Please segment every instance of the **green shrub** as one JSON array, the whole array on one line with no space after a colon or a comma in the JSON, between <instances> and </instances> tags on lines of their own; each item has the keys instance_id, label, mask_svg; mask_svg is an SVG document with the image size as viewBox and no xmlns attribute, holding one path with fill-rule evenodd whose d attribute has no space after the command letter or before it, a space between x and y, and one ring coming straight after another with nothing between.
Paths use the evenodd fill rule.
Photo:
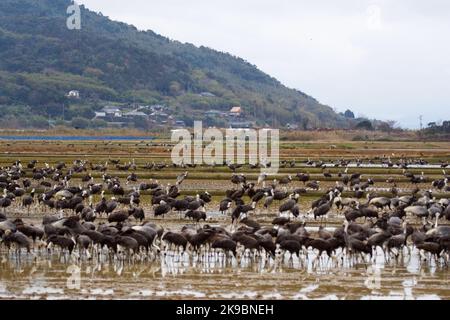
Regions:
<instances>
[{"instance_id":1,"label":"green shrub","mask_svg":"<svg viewBox=\"0 0 450 320\"><path fill-rule=\"evenodd\" d=\"M89 127L90 126L90 122L88 119L80 117L74 117L71 122L71 126L75 128L76 129L85 129Z\"/></svg>"},{"instance_id":2,"label":"green shrub","mask_svg":"<svg viewBox=\"0 0 450 320\"><path fill-rule=\"evenodd\" d=\"M99 119L95 119L91 121L91 127L94 128L103 128L107 127L107 122L105 120Z\"/></svg>"}]
</instances>

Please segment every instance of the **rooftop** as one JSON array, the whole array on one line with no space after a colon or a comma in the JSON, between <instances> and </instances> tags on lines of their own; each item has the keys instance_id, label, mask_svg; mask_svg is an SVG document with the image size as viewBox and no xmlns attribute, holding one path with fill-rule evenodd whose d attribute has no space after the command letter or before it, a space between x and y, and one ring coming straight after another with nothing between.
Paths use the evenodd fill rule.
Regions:
<instances>
[{"instance_id":1,"label":"rooftop","mask_svg":"<svg viewBox=\"0 0 450 320\"><path fill-rule=\"evenodd\" d=\"M124 114L124 116L141 116L145 117L148 115L143 112L137 111L135 110Z\"/></svg>"},{"instance_id":2,"label":"rooftop","mask_svg":"<svg viewBox=\"0 0 450 320\"><path fill-rule=\"evenodd\" d=\"M121 111L118 107L114 106L105 106L102 110L102 111L107 112L119 112Z\"/></svg>"}]
</instances>

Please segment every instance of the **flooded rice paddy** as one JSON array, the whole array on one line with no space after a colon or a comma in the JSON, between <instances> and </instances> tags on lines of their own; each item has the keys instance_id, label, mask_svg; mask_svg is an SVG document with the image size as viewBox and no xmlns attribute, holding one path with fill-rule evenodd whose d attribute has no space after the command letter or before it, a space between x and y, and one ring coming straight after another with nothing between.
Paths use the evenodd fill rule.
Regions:
<instances>
[{"instance_id":1,"label":"flooded rice paddy","mask_svg":"<svg viewBox=\"0 0 450 320\"><path fill-rule=\"evenodd\" d=\"M387 260L380 248L374 258L358 256L351 258L339 251L331 259L324 255L319 258L311 249L299 258L288 253L280 260L244 257L239 260L222 254L190 255L164 251L159 255L131 260L120 260L104 253L89 260L85 255L62 254L57 250L49 253L45 248L31 255L23 251L18 255L13 250L7 251L3 246L0 255L0 299L450 299L450 282L448 264L442 259L437 261L428 256L420 256L418 250L410 246L396 259L392 256ZM209 204L207 223L229 228L229 221L217 210L219 197ZM165 228L176 231L187 222L174 214L166 219L153 219L150 214L147 219ZM254 217L263 225L269 226L276 212L259 209ZM336 212L330 214L325 224L330 232L342 224L342 215ZM29 217L23 212L11 212L11 219L20 216L26 221L40 226L43 213ZM308 221L308 232L316 233L318 224L313 218L302 215L302 219ZM308 208L313 198L303 197L300 202L301 208ZM193 180L183 186L183 190L194 189L199 181ZM142 196L146 212L150 212L148 196ZM212 181L210 187L220 182Z\"/></svg>"},{"instance_id":2,"label":"flooded rice paddy","mask_svg":"<svg viewBox=\"0 0 450 320\"><path fill-rule=\"evenodd\" d=\"M244 257L240 261L222 256L204 258L184 255L180 257L171 252L151 261L120 261L102 256L91 261L74 259L67 255L40 253L34 259L22 254L19 260L16 255L6 256L4 252L0 264L0 298L5 299L198 299L396 299L450 299L450 288L448 268L440 262L423 260L414 249L410 257L404 250L406 255L386 262L382 252L378 252L374 259L356 260L345 258L330 259L323 257L318 260L313 252L309 252L306 265L297 258L284 257L284 261L278 262L271 260L253 260Z\"/></svg>"},{"instance_id":3,"label":"flooded rice paddy","mask_svg":"<svg viewBox=\"0 0 450 320\"><path fill-rule=\"evenodd\" d=\"M142 255L133 259L129 258L118 259L104 251L99 254L93 254L91 260L83 253L70 254L41 248L28 255L24 250L18 254L12 248L9 252L3 247L0 253L0 299L450 299L450 272L444 259L436 260L427 255L420 255L418 250L410 246L404 248L397 259L393 256L387 258L379 247L374 257L364 256L349 257L339 249L331 259L325 255L317 258L317 252L310 249L296 257L287 253L280 259L256 257L245 254L239 259L219 253L206 252L181 254L167 249L158 254ZM155 223L163 226L167 230L177 230L181 224L177 217L166 219L154 219ZM341 217L331 215L326 230L331 232L340 225ZM213 225L227 225L218 212L209 212ZM315 233L318 229L311 220L308 232ZM34 224L39 225L38 218L31 218Z\"/></svg>"},{"instance_id":4,"label":"flooded rice paddy","mask_svg":"<svg viewBox=\"0 0 450 320\"><path fill-rule=\"evenodd\" d=\"M75 254L62 253L57 249L48 251L45 247L27 254L24 249L19 253L0 244L0 299L450 299L448 256L436 261L428 255L422 256L410 245L396 258L392 255L386 258L380 248L374 257L356 255L351 257L338 250L330 259L325 254L320 257L310 249L297 257L287 253L279 259L244 256L239 259L219 253L202 252L198 255L164 250L157 254L120 259L104 252L92 255L92 260L77 250ZM1 163L3 167L11 165L16 156L21 158L24 164L38 156L40 168L46 163L52 167L61 160L69 165L77 157L88 159L94 164L105 162L122 154L122 164L136 159L138 182L126 184L127 191L150 179L156 179L163 185L173 184L178 174L186 169L166 167L160 171L143 169L143 165L167 156L167 146L148 148L141 143L119 141L106 143L83 141L73 143L53 142L28 143L0 141ZM283 150L285 158L317 156L337 159L336 153L354 157L395 152L417 157L424 155L436 161L426 164L410 163L407 169L417 175L425 171L426 181L412 185L397 165L390 169L380 163L348 163L349 174L360 171L367 178L373 178L376 185L367 187L366 192L389 194L393 185L385 181L392 176L399 194L409 194L415 186L423 190L430 189L432 180L443 178L441 161L448 160L448 144L427 149L415 144L412 149L395 150L380 143L379 149L366 149L356 144L357 149L341 150L329 150L328 148ZM226 167L212 168L189 169L189 177L180 187L181 196L192 195L207 190L214 196L207 207L207 220L199 225L210 224L229 228L230 218L218 213L219 201L224 198L225 190L237 187L230 180L231 172ZM316 233L319 223L305 214L313 201L334 185L342 168L336 168L325 158L324 163L333 178L324 178L322 170L299 162L292 168L282 168L277 178L300 172L310 172L311 178L320 182L319 190L309 190L299 198L300 218L306 220L308 232ZM165 230L180 231L181 226L192 223L173 213L164 219L154 218L149 193L142 192L140 206L145 210L146 220L163 226ZM51 212L35 210L29 215L16 202L8 210L8 219L20 217L27 223L42 227L42 216ZM275 201L270 211L259 205L251 217L264 227L271 226L272 219L278 215L277 208L282 202ZM343 212L331 212L324 223L329 231L342 226ZM130 173L117 170L112 165L107 173L124 180ZM237 171L246 174L251 181L256 181L259 171L245 168ZM304 183L294 180L287 187L288 191L305 187ZM81 174L75 174L70 182L72 186L85 185L81 180ZM93 170L93 183L102 183L102 173ZM432 190L437 199L449 196L445 191ZM410 220L412 225L418 226L421 222ZM100 200L97 194L93 198L94 204ZM26 170L27 177L31 178L31 170Z\"/></svg>"}]
</instances>

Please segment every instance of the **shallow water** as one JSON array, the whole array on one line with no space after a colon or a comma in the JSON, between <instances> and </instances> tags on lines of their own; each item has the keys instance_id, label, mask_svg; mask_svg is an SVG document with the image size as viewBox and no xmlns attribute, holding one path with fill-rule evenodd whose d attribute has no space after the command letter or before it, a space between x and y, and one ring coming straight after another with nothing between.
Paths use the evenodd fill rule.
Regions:
<instances>
[{"instance_id":1,"label":"shallow water","mask_svg":"<svg viewBox=\"0 0 450 320\"><path fill-rule=\"evenodd\" d=\"M386 262L382 251L377 252L375 260L366 257L365 261L350 259L339 252L333 260L324 257L317 259L315 253L309 251L308 257L294 258L290 260L289 254L281 261L257 259L253 261L247 257L238 262L235 258L226 258L222 255L201 259L185 254L181 257L170 252L155 259L132 261L119 261L104 255L89 261L85 256L78 259L67 254L62 256L57 252L50 255L44 250L33 256L22 252L19 259L13 249L8 253L3 247L0 251L0 299L16 298L21 299L286 299L450 299L449 270L442 259L438 262L428 259L424 261L415 249L409 254L407 248L397 261L393 258ZM167 229L179 230L181 220L176 216L154 221ZM333 216L327 222L327 230L331 232L342 223L342 219ZM226 216L214 211L208 213L212 220L225 225ZM319 226L308 219L307 231L316 232ZM41 217L25 218L26 222L40 225ZM269 224L274 214L266 217L259 217L258 221Z\"/></svg>"},{"instance_id":2,"label":"shallow water","mask_svg":"<svg viewBox=\"0 0 450 320\"><path fill-rule=\"evenodd\" d=\"M307 260L295 257L291 260L288 254L281 263L273 260L252 260L246 257L239 261L220 255L201 260L193 257L175 255L171 252L155 260L130 262L111 259L105 256L89 261L84 258L77 260L68 256L39 254L36 259L21 253L20 262L13 253L3 253L0 265L0 298L37 299L233 299L450 299L450 288L448 267L441 262L421 260L415 249L410 257L405 249L405 254L396 261L385 262L382 252L378 252L376 258L371 260L367 257L365 261L346 258L328 259L324 257L315 260L315 254L310 251Z\"/></svg>"}]
</instances>

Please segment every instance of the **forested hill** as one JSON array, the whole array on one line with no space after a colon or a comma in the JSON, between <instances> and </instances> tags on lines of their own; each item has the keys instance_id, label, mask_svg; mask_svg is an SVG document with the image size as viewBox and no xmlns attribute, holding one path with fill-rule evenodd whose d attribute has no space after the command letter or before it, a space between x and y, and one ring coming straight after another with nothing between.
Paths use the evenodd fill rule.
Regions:
<instances>
[{"instance_id":1,"label":"forested hill","mask_svg":"<svg viewBox=\"0 0 450 320\"><path fill-rule=\"evenodd\" d=\"M93 12L81 5L81 30L70 30L66 27L67 9L72 1L66 0L0 0L0 105L3 110L0 117L15 117L20 122L25 110L28 115L56 118L60 117L62 103L67 107L65 117L82 116L89 118L106 103L126 104L133 103L166 105L177 118L190 120L201 117L206 111L211 109L227 111L233 106L242 106L248 120L255 120L259 123L282 126L293 122L301 127L343 127L351 125L350 120L341 115L302 92L288 88L243 59L207 48L170 40L151 31L140 31L128 24L112 21L101 14ZM69 90L79 90L82 98L74 102L65 96Z\"/></svg>"}]
</instances>

